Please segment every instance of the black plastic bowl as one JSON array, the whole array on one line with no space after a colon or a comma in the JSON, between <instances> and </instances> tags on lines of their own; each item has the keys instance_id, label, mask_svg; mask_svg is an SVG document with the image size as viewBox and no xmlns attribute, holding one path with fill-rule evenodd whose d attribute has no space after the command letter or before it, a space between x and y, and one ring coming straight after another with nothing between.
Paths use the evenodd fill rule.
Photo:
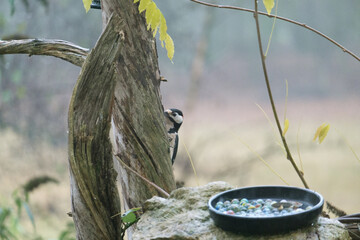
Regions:
<instances>
[{"instance_id":1,"label":"black plastic bowl","mask_svg":"<svg viewBox=\"0 0 360 240\"><path fill-rule=\"evenodd\" d=\"M214 220L216 226L228 231L245 234L278 234L309 226L316 221L322 210L324 202L323 197L318 193L314 191L302 188L283 186L256 186L252 187L240 188L227 191L217 194L210 199L208 204L211 218ZM311 209L298 213L283 216L265 217L248 217L224 214L216 210L215 206L218 201L224 201L233 199L236 198L246 198L250 200L255 199L283 199L291 201L298 201L313 206Z\"/></svg>"}]
</instances>

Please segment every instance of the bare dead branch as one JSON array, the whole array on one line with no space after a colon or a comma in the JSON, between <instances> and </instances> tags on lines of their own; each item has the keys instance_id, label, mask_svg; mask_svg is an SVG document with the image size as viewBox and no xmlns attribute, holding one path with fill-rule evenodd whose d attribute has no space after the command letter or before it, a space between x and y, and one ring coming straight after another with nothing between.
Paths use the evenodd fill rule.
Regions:
<instances>
[{"instance_id":1,"label":"bare dead branch","mask_svg":"<svg viewBox=\"0 0 360 240\"><path fill-rule=\"evenodd\" d=\"M258 14L259 16L258 8L258 4L257 0L254 0L255 6L254 16L256 24L257 36L260 54L263 70L269 98L274 116L279 132L282 142L287 154L287 159L290 161L302 182L305 188L309 189L309 187L302 173L298 168L292 156L290 151L286 140L284 135L281 133L283 133L281 125L278 116L276 108L272 94L270 83L268 76L266 67L265 58L263 51L261 39L261 35L259 21Z\"/></svg>"},{"instance_id":2,"label":"bare dead branch","mask_svg":"<svg viewBox=\"0 0 360 240\"><path fill-rule=\"evenodd\" d=\"M360 57L355 54L347 49L343 46L331 38L317 30L309 26L304 23L302 23L283 17L265 13L265 12L258 11L258 14L261 15L266 16L270 18L274 18L275 17L280 20L286 21L304 28L309 30L319 35L332 43L338 47L344 52L347 53L353 57L357 60L360 61ZM235 10L248 12L252 13L256 13L255 12L254 10L240 7L226 5L222 5L214 4L198 0L189 0L192 2L200 4L205 6L219 8Z\"/></svg>"},{"instance_id":3,"label":"bare dead branch","mask_svg":"<svg viewBox=\"0 0 360 240\"><path fill-rule=\"evenodd\" d=\"M23 40L16 40L6 41L0 40L0 54L28 54L29 56L36 55L44 55L56 57L64 60L81 67L83 63L89 52L89 49L83 48L72 43L63 40L43 39L25 39Z\"/></svg>"},{"instance_id":4,"label":"bare dead branch","mask_svg":"<svg viewBox=\"0 0 360 240\"><path fill-rule=\"evenodd\" d=\"M127 169L136 175L144 181L155 188L167 198L170 197L170 194L168 193L160 187L146 178L142 176L142 175L138 173L130 167L126 165L127 164L123 162L120 157L120 154L114 154L113 152L113 154L117 160L118 161Z\"/></svg>"}]
</instances>

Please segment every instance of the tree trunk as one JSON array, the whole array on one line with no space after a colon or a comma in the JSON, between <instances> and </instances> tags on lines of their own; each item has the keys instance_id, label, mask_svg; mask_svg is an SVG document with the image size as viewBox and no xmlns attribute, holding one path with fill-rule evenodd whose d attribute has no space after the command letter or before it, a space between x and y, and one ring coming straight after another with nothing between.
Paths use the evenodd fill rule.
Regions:
<instances>
[{"instance_id":1,"label":"tree trunk","mask_svg":"<svg viewBox=\"0 0 360 240\"><path fill-rule=\"evenodd\" d=\"M138 13L137 6L132 0L102 0L103 16L105 29L97 44L86 59L74 90L69 110L69 154L73 216L77 232L77 239L121 239L121 225L120 216L110 218L120 212L120 205L116 182L117 173L114 169L114 152L123 163L168 192L176 188L169 153L169 144L164 122L163 108L161 102L159 89L160 81L155 40L147 29L144 17ZM159 194L156 189L131 172L127 171L123 165L116 163L120 181L124 205L124 209L141 206L146 199ZM109 139L110 121L112 124L114 144L112 147Z\"/></svg>"},{"instance_id":2,"label":"tree trunk","mask_svg":"<svg viewBox=\"0 0 360 240\"><path fill-rule=\"evenodd\" d=\"M109 134L115 82L117 74L113 63L119 56L119 50L125 46L118 29L125 24L115 15L111 20L95 47L85 61L80 75L74 90L69 109L69 154L71 185L72 214L77 232L77 239L91 240L96 239L107 239L112 240L121 239L120 231L121 223L120 218L110 218L121 211L116 182L116 173L113 168L112 147L109 138Z\"/></svg>"},{"instance_id":3,"label":"tree trunk","mask_svg":"<svg viewBox=\"0 0 360 240\"><path fill-rule=\"evenodd\" d=\"M151 32L147 30L144 16L138 12L138 4L134 4L132 0L103 0L102 3L104 24L111 15L118 15L124 22L124 28L121 28L124 40L124 47L120 51L120 56L114 63L118 73L115 84L114 103L112 125L115 143L114 151L126 165L137 171L141 175L170 193L176 187L169 154L169 142L165 128L163 110L160 93L160 77L156 44ZM119 164L119 176L125 209L141 206L144 201L158 194L157 190Z\"/></svg>"}]
</instances>

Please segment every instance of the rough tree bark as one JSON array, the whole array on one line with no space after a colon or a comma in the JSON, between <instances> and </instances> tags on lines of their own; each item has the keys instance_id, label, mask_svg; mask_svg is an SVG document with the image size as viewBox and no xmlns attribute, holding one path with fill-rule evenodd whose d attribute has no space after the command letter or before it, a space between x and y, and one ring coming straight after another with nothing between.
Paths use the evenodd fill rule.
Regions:
<instances>
[{"instance_id":1,"label":"rough tree bark","mask_svg":"<svg viewBox=\"0 0 360 240\"><path fill-rule=\"evenodd\" d=\"M114 151L125 164L168 192L176 188L169 155L169 144L164 124L163 110L159 88L160 84L160 77L156 44L151 32L147 30L144 16L138 13L137 5L131 0L103 0L102 4L104 24L111 15L118 15L125 23L123 28L124 46L120 51L120 56L114 63L118 72L115 85L113 116L113 127L115 142ZM134 174L128 171L120 164L118 169L125 209L141 206L146 199L158 194L157 190L146 183Z\"/></svg>"},{"instance_id":2,"label":"rough tree bark","mask_svg":"<svg viewBox=\"0 0 360 240\"><path fill-rule=\"evenodd\" d=\"M127 165L168 192L176 188L168 151L168 140L164 124L163 109L161 104L159 88L160 82L160 77L157 59L156 45L151 33L147 31L144 17L138 14L137 6L130 0L103 0L102 4L105 30L96 46L85 62L72 99L69 111L69 149L71 169L73 214L77 230L78 239L120 239L120 218L109 218L120 210L114 178L113 160L109 138L109 123L112 122L114 142L113 152ZM118 168L124 205L123 209L141 206L146 199L158 194L157 190L132 173L128 171L119 163Z\"/></svg>"},{"instance_id":3,"label":"rough tree bark","mask_svg":"<svg viewBox=\"0 0 360 240\"><path fill-rule=\"evenodd\" d=\"M86 60L74 89L69 109L69 155L71 187L72 214L77 232L77 239L115 239L121 239L120 234L121 223L119 218L110 218L121 211L119 198L116 183L116 174L114 170L109 135L115 81L117 73L113 63L118 56L120 50L123 46L123 42L119 28L124 25L118 17L113 17L94 48Z\"/></svg>"},{"instance_id":4,"label":"rough tree bark","mask_svg":"<svg viewBox=\"0 0 360 240\"><path fill-rule=\"evenodd\" d=\"M139 14L137 9L138 5L131 0L101 0L105 28L95 47L87 57L88 50L60 40L51 41L41 40L0 41L0 54L13 54L20 53L55 56L83 67L74 89L69 109L69 155L71 187L72 214L77 231L77 239L121 239L121 224L120 217L110 218L121 211L116 179L119 173L124 204L123 209L141 206L146 199L158 194L158 191L117 162L117 157L129 167L168 192L176 188L169 153L169 144L165 128L163 110L160 93L160 77L155 40L147 29L144 16ZM114 146L112 146L109 137L109 131L112 125L113 130ZM118 166L116 172L114 161Z\"/></svg>"}]
</instances>

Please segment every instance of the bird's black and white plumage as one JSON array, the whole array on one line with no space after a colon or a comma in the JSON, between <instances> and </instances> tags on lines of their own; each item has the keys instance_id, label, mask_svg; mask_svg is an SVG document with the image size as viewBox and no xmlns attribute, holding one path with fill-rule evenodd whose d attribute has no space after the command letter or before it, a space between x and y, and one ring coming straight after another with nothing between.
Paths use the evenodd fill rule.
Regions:
<instances>
[{"instance_id":1,"label":"bird's black and white plumage","mask_svg":"<svg viewBox=\"0 0 360 240\"><path fill-rule=\"evenodd\" d=\"M168 134L170 145L170 155L172 163L173 165L175 160L178 148L179 139L178 134L179 129L181 125L183 122L183 112L177 109L167 109L164 113L166 117L166 126Z\"/></svg>"}]
</instances>

